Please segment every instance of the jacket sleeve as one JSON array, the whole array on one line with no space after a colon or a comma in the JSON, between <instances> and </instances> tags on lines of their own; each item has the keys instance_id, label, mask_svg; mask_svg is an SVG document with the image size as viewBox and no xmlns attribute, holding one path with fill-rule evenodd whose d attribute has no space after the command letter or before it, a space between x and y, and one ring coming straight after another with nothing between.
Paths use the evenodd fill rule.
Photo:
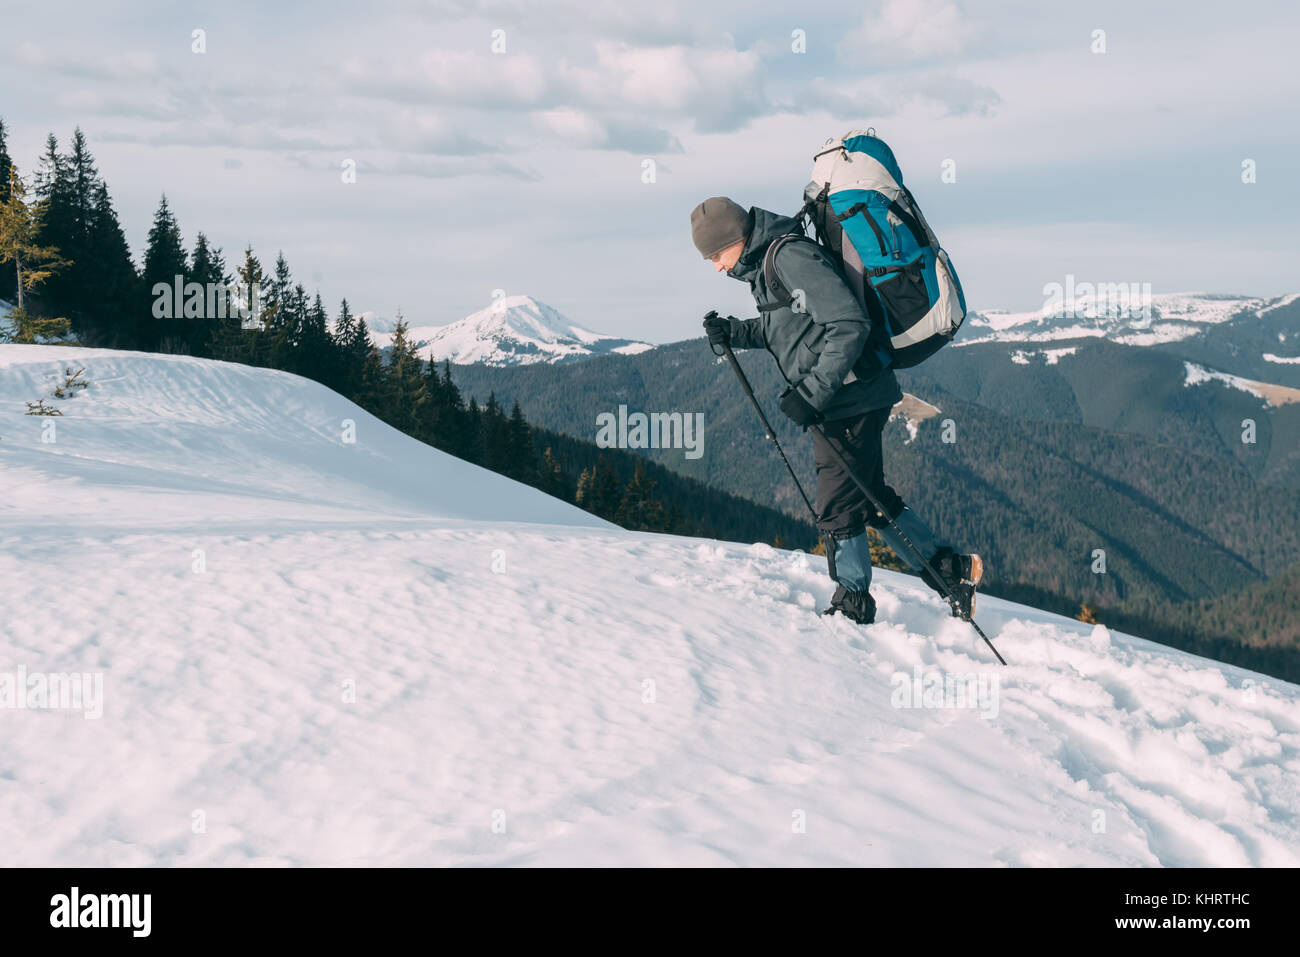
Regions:
<instances>
[{"instance_id":1,"label":"jacket sleeve","mask_svg":"<svg viewBox=\"0 0 1300 957\"><path fill-rule=\"evenodd\" d=\"M761 317L748 319L731 319L730 326L732 348L747 349L757 349L766 347L766 338L763 326L763 319Z\"/></svg>"},{"instance_id":2,"label":"jacket sleeve","mask_svg":"<svg viewBox=\"0 0 1300 957\"><path fill-rule=\"evenodd\" d=\"M802 289L804 307L809 318L823 329L822 348L813 368L798 385L799 390L813 407L822 412L829 404L860 356L869 339L871 328L870 321L838 270L820 249L809 243L795 242L786 245L777 254L775 265L781 281L792 294ZM796 312L792 318L797 321L804 318Z\"/></svg>"}]
</instances>

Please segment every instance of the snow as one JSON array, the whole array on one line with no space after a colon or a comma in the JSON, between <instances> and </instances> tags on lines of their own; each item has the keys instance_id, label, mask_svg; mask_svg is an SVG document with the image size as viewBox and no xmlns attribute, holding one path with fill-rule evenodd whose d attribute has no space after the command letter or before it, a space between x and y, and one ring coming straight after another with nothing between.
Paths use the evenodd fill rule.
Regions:
<instances>
[{"instance_id":1,"label":"snow","mask_svg":"<svg viewBox=\"0 0 1300 957\"><path fill-rule=\"evenodd\" d=\"M968 345L978 342L1041 342L1087 338L1107 338L1120 343L1141 346L1175 342L1195 335L1207 327L1225 322L1243 314L1261 315L1295 301L1297 294L1269 299L1202 293L1164 293L1149 296L1149 314L1141 315L1140 302L1098 300L1094 297L1080 296L1067 304L1056 302L1035 311L1014 313L1003 310L971 311L958 344Z\"/></svg>"},{"instance_id":2,"label":"snow","mask_svg":"<svg viewBox=\"0 0 1300 957\"><path fill-rule=\"evenodd\" d=\"M1293 293L1278 298L1265 307L1259 310L1260 315L1266 314L1275 310L1289 306L1300 299L1300 293Z\"/></svg>"},{"instance_id":3,"label":"snow","mask_svg":"<svg viewBox=\"0 0 1300 957\"><path fill-rule=\"evenodd\" d=\"M910 444L918 435L919 424L942 413L941 409L929 403L910 393L904 392L903 397L891 410L889 420L892 421L897 418L903 419L908 438L904 440L903 445Z\"/></svg>"},{"instance_id":4,"label":"snow","mask_svg":"<svg viewBox=\"0 0 1300 957\"><path fill-rule=\"evenodd\" d=\"M1219 382L1262 399L1266 406L1279 406L1292 403L1300 403L1300 389L1249 379L1215 370L1193 363L1184 361L1185 371L1184 387L1189 387L1215 381Z\"/></svg>"},{"instance_id":5,"label":"snow","mask_svg":"<svg viewBox=\"0 0 1300 957\"><path fill-rule=\"evenodd\" d=\"M1270 362L1288 364L1300 364L1300 356L1280 356L1270 353L1263 353L1262 358Z\"/></svg>"},{"instance_id":6,"label":"snow","mask_svg":"<svg viewBox=\"0 0 1300 957\"><path fill-rule=\"evenodd\" d=\"M879 623L866 627L817 615L832 591L822 559L768 547L632 533L405 438L324 388L287 374L195 359L47 346L0 346L0 575L7 584L0 628L0 673L101 675L102 714L0 707L0 841L7 861L33 865L1300 865L1300 687L1009 602L981 597L977 617L1012 665L1006 668L913 577L876 571ZM91 385L51 420L21 414L69 363L84 365ZM976 709L902 694L946 675L969 675L987 690ZM341 441L346 419L355 422L356 443Z\"/></svg>"},{"instance_id":7,"label":"snow","mask_svg":"<svg viewBox=\"0 0 1300 957\"><path fill-rule=\"evenodd\" d=\"M417 343L422 356L464 364L478 363L497 366L569 361L609 352L631 355L653 348L651 344L602 335L576 325L552 307L526 295L499 298L487 307L463 319L445 326L411 326L407 337ZM375 317L366 321L373 333L372 337L381 349L389 346L396 321Z\"/></svg>"},{"instance_id":8,"label":"snow","mask_svg":"<svg viewBox=\"0 0 1300 957\"><path fill-rule=\"evenodd\" d=\"M1072 355L1077 352L1078 346L1071 346L1052 349L1034 350L1015 350L1011 355L1011 361L1016 364L1029 365L1035 356L1043 356L1047 365L1056 365L1062 357Z\"/></svg>"}]
</instances>

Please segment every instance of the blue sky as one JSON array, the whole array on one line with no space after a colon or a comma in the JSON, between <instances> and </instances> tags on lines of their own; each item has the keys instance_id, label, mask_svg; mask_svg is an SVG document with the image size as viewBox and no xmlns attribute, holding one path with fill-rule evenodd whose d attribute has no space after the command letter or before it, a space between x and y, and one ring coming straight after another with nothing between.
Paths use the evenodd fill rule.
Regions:
<instances>
[{"instance_id":1,"label":"blue sky","mask_svg":"<svg viewBox=\"0 0 1300 957\"><path fill-rule=\"evenodd\" d=\"M1150 282L1154 290L1275 295L1300 289L1297 39L1300 9L1288 3L974 2L895 0L798 5L782 2L487 2L262 3L51 2L7 8L0 43L0 106L15 161L29 174L51 130L64 142L81 125L107 181L138 261L158 195L165 189L189 244L200 228L232 258L250 242L268 264L282 249L297 279L327 299L425 324L447 323L486 305L495 289L533 295L597 331L661 342L695 335L707 309L753 315L744 285L712 274L690 244L688 218L694 203L716 193L783 212L796 209L814 150L829 136L870 125L892 145L913 191L954 260L973 308L1037 309L1049 281ZM206 31L206 53L191 52L194 29ZM1256 163L1257 183L1240 181L1246 159ZM356 162L357 182L342 183L342 163ZM1092 53L1094 30L1105 30L1105 53ZM955 163L956 182L940 181L945 160ZM806 53L791 50L796 29L806 36ZM642 182L646 159L655 161L655 182Z\"/></svg>"}]
</instances>

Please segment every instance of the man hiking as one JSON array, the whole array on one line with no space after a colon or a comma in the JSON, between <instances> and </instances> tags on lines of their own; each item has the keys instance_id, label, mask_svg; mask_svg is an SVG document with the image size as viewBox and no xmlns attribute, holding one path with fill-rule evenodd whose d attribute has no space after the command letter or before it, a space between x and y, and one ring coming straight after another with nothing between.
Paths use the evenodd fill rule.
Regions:
<instances>
[{"instance_id":1,"label":"man hiking","mask_svg":"<svg viewBox=\"0 0 1300 957\"><path fill-rule=\"evenodd\" d=\"M710 197L691 213L692 238L699 252L721 272L748 283L761 315L743 320L711 314L703 321L710 345L768 349L790 387L781 394L780 410L804 429L813 426L818 524L827 545L829 575L838 584L826 614L838 612L864 625L874 621L875 603L869 592L872 568L866 528L869 524L936 592L944 593L885 517L871 504L827 444L831 442L909 540L938 573L957 601L952 613L970 619L983 566L978 555L958 553L940 541L884 480L881 435L892 408L903 396L886 352L873 346L871 322L831 257L815 242L802 237L781 241L766 270L764 260L775 240L798 231L795 220L756 207L746 210L727 197ZM865 349L875 350L877 373L861 379L853 371ZM778 290L768 285L774 270Z\"/></svg>"}]
</instances>

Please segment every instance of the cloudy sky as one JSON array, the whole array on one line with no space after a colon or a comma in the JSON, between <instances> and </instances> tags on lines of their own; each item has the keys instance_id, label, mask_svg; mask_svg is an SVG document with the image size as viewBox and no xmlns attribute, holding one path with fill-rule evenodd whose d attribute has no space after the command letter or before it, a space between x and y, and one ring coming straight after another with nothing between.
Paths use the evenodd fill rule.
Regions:
<instances>
[{"instance_id":1,"label":"cloudy sky","mask_svg":"<svg viewBox=\"0 0 1300 957\"><path fill-rule=\"evenodd\" d=\"M695 335L707 309L753 315L744 285L712 274L689 243L689 211L709 194L787 212L797 208L813 151L829 136L871 125L895 150L911 188L955 261L973 308L1037 309L1049 281L1150 282L1154 290L1274 295L1299 290L1300 71L1295 65L1300 9L1288 2L1092 2L1043 4L1040 0L857 0L847 3L555 0L425 0L208 3L45 0L6 6L0 18L0 107L15 161L29 173L50 131L64 143L77 125L86 133L139 261L152 212L165 190L189 245L200 228L232 258L248 243L269 263L283 249L296 278L328 300L428 324L449 322L486 305L495 289L533 295L598 331L664 342ZM1242 183L1244 161L1254 160L1257 182ZM356 183L342 182L346 162L356 163ZM197 29L204 30L206 53L192 51ZM949 160L956 182L940 179Z\"/></svg>"}]
</instances>

